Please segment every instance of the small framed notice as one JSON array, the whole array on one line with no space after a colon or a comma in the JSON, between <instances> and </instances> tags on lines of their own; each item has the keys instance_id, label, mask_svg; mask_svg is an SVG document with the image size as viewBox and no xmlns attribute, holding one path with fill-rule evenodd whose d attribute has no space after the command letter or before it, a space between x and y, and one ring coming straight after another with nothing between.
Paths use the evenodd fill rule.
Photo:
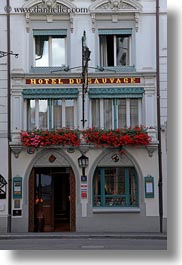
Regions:
<instances>
[{"instance_id":1,"label":"small framed notice","mask_svg":"<svg viewBox=\"0 0 182 265\"><path fill-rule=\"evenodd\" d=\"M17 176L13 178L13 199L21 199L22 197L22 177Z\"/></svg>"},{"instance_id":2,"label":"small framed notice","mask_svg":"<svg viewBox=\"0 0 182 265\"><path fill-rule=\"evenodd\" d=\"M154 177L150 176L147 176L143 179L145 179L145 198L154 198Z\"/></svg>"}]
</instances>

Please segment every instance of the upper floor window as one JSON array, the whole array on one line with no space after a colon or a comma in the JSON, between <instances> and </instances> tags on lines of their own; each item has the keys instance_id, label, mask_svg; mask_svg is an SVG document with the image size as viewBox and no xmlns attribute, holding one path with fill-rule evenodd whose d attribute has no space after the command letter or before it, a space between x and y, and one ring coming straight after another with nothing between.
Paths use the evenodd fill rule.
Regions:
<instances>
[{"instance_id":1,"label":"upper floor window","mask_svg":"<svg viewBox=\"0 0 182 265\"><path fill-rule=\"evenodd\" d=\"M134 98L128 99L120 98L122 99L92 99L91 102L91 122L90 127L103 128L108 130L111 129L121 128L134 127L142 124L142 116L141 103L142 105L141 99Z\"/></svg>"},{"instance_id":2,"label":"upper floor window","mask_svg":"<svg viewBox=\"0 0 182 265\"><path fill-rule=\"evenodd\" d=\"M104 67L123 66L130 66L131 64L131 29L127 29L129 30L99 30L99 34L100 52L100 65Z\"/></svg>"},{"instance_id":3,"label":"upper floor window","mask_svg":"<svg viewBox=\"0 0 182 265\"><path fill-rule=\"evenodd\" d=\"M35 44L35 48L34 65L37 67L51 67L62 66L66 65L66 30L34 30L33 34L34 36Z\"/></svg>"},{"instance_id":4,"label":"upper floor window","mask_svg":"<svg viewBox=\"0 0 182 265\"><path fill-rule=\"evenodd\" d=\"M53 129L68 128L72 129L76 128L77 124L76 123L76 101L73 99L31 99L27 101L28 113L27 118L28 130L31 130L36 128L45 130L48 129Z\"/></svg>"}]
</instances>

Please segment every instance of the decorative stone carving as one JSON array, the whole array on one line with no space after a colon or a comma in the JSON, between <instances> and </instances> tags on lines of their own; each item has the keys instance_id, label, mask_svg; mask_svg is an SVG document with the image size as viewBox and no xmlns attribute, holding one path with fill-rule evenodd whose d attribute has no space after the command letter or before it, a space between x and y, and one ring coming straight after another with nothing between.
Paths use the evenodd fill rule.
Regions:
<instances>
[{"instance_id":1,"label":"decorative stone carving","mask_svg":"<svg viewBox=\"0 0 182 265\"><path fill-rule=\"evenodd\" d=\"M36 161L35 166L45 166L50 164L48 163L52 164L54 162L54 166L58 166L58 167L62 166L69 167L70 165L68 161L60 154L59 154L53 150L49 150L51 151L45 153ZM52 161L53 158L54 161Z\"/></svg>"},{"instance_id":2,"label":"decorative stone carving","mask_svg":"<svg viewBox=\"0 0 182 265\"><path fill-rule=\"evenodd\" d=\"M106 154L98 164L98 166L116 166L116 162L118 166L133 166L133 164L129 159L127 156L122 154L122 155L118 152L119 153L115 152L108 152L110 153Z\"/></svg>"},{"instance_id":3,"label":"decorative stone carving","mask_svg":"<svg viewBox=\"0 0 182 265\"><path fill-rule=\"evenodd\" d=\"M109 9L114 10L129 9L134 9L134 7L126 3L122 3L124 2L121 0L109 0L108 3L106 3L102 5L101 5L97 8L102 9Z\"/></svg>"}]
</instances>

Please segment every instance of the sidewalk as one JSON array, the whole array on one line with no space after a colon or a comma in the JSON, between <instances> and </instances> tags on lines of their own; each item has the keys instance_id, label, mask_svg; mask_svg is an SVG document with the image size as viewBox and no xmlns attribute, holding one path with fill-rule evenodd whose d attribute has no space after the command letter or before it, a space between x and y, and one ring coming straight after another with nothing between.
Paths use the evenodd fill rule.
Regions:
<instances>
[{"instance_id":1,"label":"sidewalk","mask_svg":"<svg viewBox=\"0 0 182 265\"><path fill-rule=\"evenodd\" d=\"M12 233L0 234L0 240L7 239L51 239L72 238L110 238L131 239L151 239L166 240L167 238L167 233L119 233L105 232L103 233L97 232L53 232L55 233L48 232L46 232L41 233Z\"/></svg>"}]
</instances>

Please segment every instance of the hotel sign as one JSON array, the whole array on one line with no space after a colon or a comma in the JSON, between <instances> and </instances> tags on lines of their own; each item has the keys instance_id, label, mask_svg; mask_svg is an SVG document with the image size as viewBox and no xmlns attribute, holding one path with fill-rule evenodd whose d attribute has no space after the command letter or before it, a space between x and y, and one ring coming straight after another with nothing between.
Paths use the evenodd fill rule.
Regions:
<instances>
[{"instance_id":1,"label":"hotel sign","mask_svg":"<svg viewBox=\"0 0 182 265\"><path fill-rule=\"evenodd\" d=\"M82 78L32 78L30 79L26 79L26 84L29 85L71 85L82 84ZM120 78L114 77L104 77L102 78L88 78L88 85L95 84L135 84L140 83L140 78L138 77L124 77Z\"/></svg>"}]
</instances>

